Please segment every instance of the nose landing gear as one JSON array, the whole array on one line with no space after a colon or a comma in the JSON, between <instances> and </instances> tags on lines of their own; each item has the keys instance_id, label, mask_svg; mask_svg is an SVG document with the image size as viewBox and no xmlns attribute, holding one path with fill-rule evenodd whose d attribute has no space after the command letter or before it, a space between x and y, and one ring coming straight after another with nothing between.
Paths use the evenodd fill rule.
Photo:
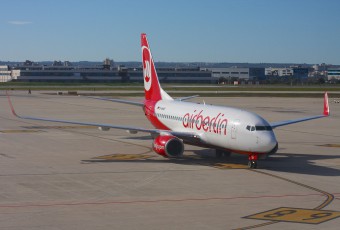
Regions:
<instances>
[{"instance_id":1,"label":"nose landing gear","mask_svg":"<svg viewBox=\"0 0 340 230\"><path fill-rule=\"evenodd\" d=\"M249 160L248 163L248 167L252 169L256 169L257 167L258 154L256 153L251 153L253 154L249 154L248 159Z\"/></svg>"}]
</instances>

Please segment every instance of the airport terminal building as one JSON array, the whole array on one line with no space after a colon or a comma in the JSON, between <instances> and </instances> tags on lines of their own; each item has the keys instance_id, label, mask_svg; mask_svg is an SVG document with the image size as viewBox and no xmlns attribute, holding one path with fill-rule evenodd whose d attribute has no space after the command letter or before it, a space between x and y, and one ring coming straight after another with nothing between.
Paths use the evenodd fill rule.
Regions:
<instances>
[{"instance_id":1,"label":"airport terminal building","mask_svg":"<svg viewBox=\"0 0 340 230\"><path fill-rule=\"evenodd\" d=\"M7 82L12 80L12 74L11 76L12 71L10 70L9 66L5 65L0 65L0 82Z\"/></svg>"},{"instance_id":2,"label":"airport terminal building","mask_svg":"<svg viewBox=\"0 0 340 230\"><path fill-rule=\"evenodd\" d=\"M12 80L22 82L100 82L143 82L143 72L142 68L132 68L120 67L107 69L100 66L98 67L94 66L82 67L60 66L17 66L12 71ZM171 82L174 83L217 83L217 80L211 76L211 71L202 71L198 68L158 68L157 71L160 82L165 83Z\"/></svg>"},{"instance_id":3,"label":"airport terminal building","mask_svg":"<svg viewBox=\"0 0 340 230\"><path fill-rule=\"evenodd\" d=\"M43 65L28 61L11 67L7 66L0 66L0 81L5 82L9 81L28 82L99 82L107 83L110 82L132 82L143 83L143 71L140 65L136 62L135 68L122 66L121 65L115 66L111 60L107 59L102 64L92 65L85 64L74 66L69 62L64 62L56 61L51 64ZM203 68L197 67L165 67L157 68L158 77L161 83L194 83L215 84L219 83L228 84L258 83L266 79L266 77L291 77L300 79L304 79L308 77L308 68L295 67L283 68L240 67L216 68ZM329 70L328 78L339 78L339 69Z\"/></svg>"},{"instance_id":4,"label":"airport terminal building","mask_svg":"<svg viewBox=\"0 0 340 230\"><path fill-rule=\"evenodd\" d=\"M252 81L257 81L264 80L265 78L265 68L247 68L231 67L229 68L208 68L208 70L212 72L212 77L218 79L224 79L228 81L229 83L235 81L247 82Z\"/></svg>"},{"instance_id":5,"label":"airport terminal building","mask_svg":"<svg viewBox=\"0 0 340 230\"><path fill-rule=\"evenodd\" d=\"M210 70L202 70L198 67L196 68L157 68L157 72L159 79L160 83L214 83L212 84L217 83L218 79L213 78ZM143 82L143 72L142 68L137 68L139 69L133 68L135 69L129 69L128 71L129 81L132 82Z\"/></svg>"},{"instance_id":6,"label":"airport terminal building","mask_svg":"<svg viewBox=\"0 0 340 230\"><path fill-rule=\"evenodd\" d=\"M338 80L340 80L340 68L332 68L328 69L327 73L327 77L329 81Z\"/></svg>"},{"instance_id":7,"label":"airport terminal building","mask_svg":"<svg viewBox=\"0 0 340 230\"><path fill-rule=\"evenodd\" d=\"M265 70L265 75L268 76L289 77L292 77L300 79L303 79L308 78L309 73L309 69L307 68L296 66L291 66L293 67L285 68L271 68L273 67L267 68Z\"/></svg>"}]
</instances>

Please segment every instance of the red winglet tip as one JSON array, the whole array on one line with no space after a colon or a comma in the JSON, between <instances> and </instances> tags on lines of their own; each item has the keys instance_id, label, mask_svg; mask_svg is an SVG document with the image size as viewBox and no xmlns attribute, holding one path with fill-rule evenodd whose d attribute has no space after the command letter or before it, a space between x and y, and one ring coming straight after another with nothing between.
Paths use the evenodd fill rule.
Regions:
<instances>
[{"instance_id":1,"label":"red winglet tip","mask_svg":"<svg viewBox=\"0 0 340 230\"><path fill-rule=\"evenodd\" d=\"M329 93L325 92L324 97L324 109L323 113L325 116L329 116L330 112L328 98L328 94Z\"/></svg>"}]
</instances>

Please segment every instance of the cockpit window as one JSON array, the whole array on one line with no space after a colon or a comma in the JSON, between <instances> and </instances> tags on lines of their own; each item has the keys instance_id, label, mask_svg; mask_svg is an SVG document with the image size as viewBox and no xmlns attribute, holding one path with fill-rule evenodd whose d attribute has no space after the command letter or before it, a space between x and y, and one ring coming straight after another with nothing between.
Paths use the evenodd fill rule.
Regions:
<instances>
[{"instance_id":1,"label":"cockpit window","mask_svg":"<svg viewBox=\"0 0 340 230\"><path fill-rule=\"evenodd\" d=\"M254 126L256 127L256 131L271 131L272 129L272 127L270 126Z\"/></svg>"},{"instance_id":2,"label":"cockpit window","mask_svg":"<svg viewBox=\"0 0 340 230\"><path fill-rule=\"evenodd\" d=\"M246 129L250 131L255 131L255 126L253 126L248 125L247 124Z\"/></svg>"},{"instance_id":3,"label":"cockpit window","mask_svg":"<svg viewBox=\"0 0 340 230\"><path fill-rule=\"evenodd\" d=\"M256 131L254 130L259 131L271 131L272 129L272 127L270 126L255 126L247 125L246 128L248 131Z\"/></svg>"}]
</instances>

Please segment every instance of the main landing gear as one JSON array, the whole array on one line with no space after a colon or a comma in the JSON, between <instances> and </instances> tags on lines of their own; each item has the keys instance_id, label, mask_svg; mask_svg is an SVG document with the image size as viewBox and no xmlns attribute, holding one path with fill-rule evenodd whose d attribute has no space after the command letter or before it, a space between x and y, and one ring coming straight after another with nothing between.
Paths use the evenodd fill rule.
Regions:
<instances>
[{"instance_id":1,"label":"main landing gear","mask_svg":"<svg viewBox=\"0 0 340 230\"><path fill-rule=\"evenodd\" d=\"M259 156L259 154L257 153L250 153L248 156L248 167L251 169L256 169L257 167L257 163ZM216 158L219 159L223 157L229 157L231 154L231 152L225 151L218 149L215 150Z\"/></svg>"},{"instance_id":2,"label":"main landing gear","mask_svg":"<svg viewBox=\"0 0 340 230\"><path fill-rule=\"evenodd\" d=\"M256 169L257 167L258 154L256 153L251 153L253 154L249 154L248 159L249 160L248 163L248 167L252 169Z\"/></svg>"},{"instance_id":3,"label":"main landing gear","mask_svg":"<svg viewBox=\"0 0 340 230\"><path fill-rule=\"evenodd\" d=\"M216 149L215 155L216 153L216 158L228 157L232 154L230 152L221 150L220 149Z\"/></svg>"}]
</instances>

